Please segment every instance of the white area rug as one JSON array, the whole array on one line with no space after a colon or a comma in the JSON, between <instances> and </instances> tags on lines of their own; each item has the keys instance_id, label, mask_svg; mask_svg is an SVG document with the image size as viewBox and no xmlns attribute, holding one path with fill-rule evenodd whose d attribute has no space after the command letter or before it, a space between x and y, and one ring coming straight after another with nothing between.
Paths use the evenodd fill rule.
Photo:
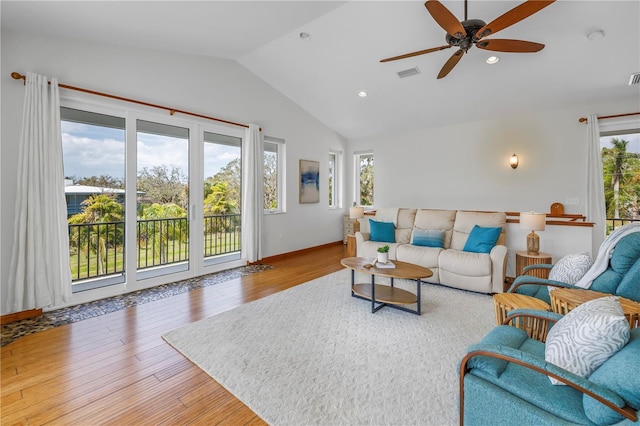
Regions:
<instances>
[{"instance_id":1,"label":"white area rug","mask_svg":"<svg viewBox=\"0 0 640 426\"><path fill-rule=\"evenodd\" d=\"M350 271L344 270L312 281L167 333L164 339L216 380L271 425L452 425L458 423L458 381L457 366L468 345L478 342L494 325L493 303L490 296L426 284L422 288L422 316L385 307L372 315L370 302L350 297ZM396 280L396 286L415 292L415 282ZM368 282L368 276L356 274L356 282Z\"/></svg>"}]
</instances>

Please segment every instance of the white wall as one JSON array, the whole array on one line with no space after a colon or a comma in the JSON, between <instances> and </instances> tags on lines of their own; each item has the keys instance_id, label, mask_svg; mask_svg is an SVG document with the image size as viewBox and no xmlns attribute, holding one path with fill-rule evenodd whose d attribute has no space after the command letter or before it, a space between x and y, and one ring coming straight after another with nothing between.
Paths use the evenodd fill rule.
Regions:
<instances>
[{"instance_id":1,"label":"white wall","mask_svg":"<svg viewBox=\"0 0 640 426\"><path fill-rule=\"evenodd\" d=\"M24 90L23 85L9 76L12 71L24 73L32 71L51 77L57 77L61 83L82 87L243 123L256 123L263 128L264 134L286 140L287 165L286 196L287 214L265 216L264 248L263 255L268 256L342 240L342 210L331 211L324 200L328 199L327 185L321 185L320 204L298 204L298 160L303 159L320 161L321 170L327 170L329 149L346 152L346 142L337 134L234 61L186 55L169 54L153 51L39 37L3 31L1 41L1 69L0 74L2 115L1 120L1 153L0 262L1 296L3 301L7 293L8 267L11 260L18 147Z\"/></svg>"},{"instance_id":2,"label":"white wall","mask_svg":"<svg viewBox=\"0 0 640 426\"><path fill-rule=\"evenodd\" d=\"M618 99L571 106L558 107L532 114L507 116L488 121L470 121L461 125L443 127L407 129L363 139L349 141L349 154L361 150L374 149L374 202L377 207L407 207L480 210L549 212L552 203L559 202L565 205L565 213L585 214L586 182L586 147L587 125L577 122L579 118L593 113L607 115L638 111L640 96L631 88L629 99ZM592 228L582 227L548 226L544 232L540 232L541 250L552 255L555 262L565 254L580 251L592 251ZM508 275L513 276L515 269L515 251L525 249L526 233L515 225L509 225L507 243L509 250ZM514 152L519 156L520 166L514 170L509 165L509 158ZM567 198L578 198L578 205L567 205Z\"/></svg>"}]
</instances>

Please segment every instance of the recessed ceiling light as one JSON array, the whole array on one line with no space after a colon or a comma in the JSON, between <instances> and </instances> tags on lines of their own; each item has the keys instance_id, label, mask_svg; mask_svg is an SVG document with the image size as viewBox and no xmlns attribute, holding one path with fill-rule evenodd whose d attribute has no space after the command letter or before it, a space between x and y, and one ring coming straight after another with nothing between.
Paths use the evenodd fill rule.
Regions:
<instances>
[{"instance_id":1,"label":"recessed ceiling light","mask_svg":"<svg viewBox=\"0 0 640 426\"><path fill-rule=\"evenodd\" d=\"M499 57L495 56L490 56L492 57L487 58L486 63L489 64L494 64L498 62L499 61Z\"/></svg>"},{"instance_id":2,"label":"recessed ceiling light","mask_svg":"<svg viewBox=\"0 0 640 426\"><path fill-rule=\"evenodd\" d=\"M592 41L604 38L605 34L603 30L596 30L589 33L588 32L587 39L590 41Z\"/></svg>"},{"instance_id":3,"label":"recessed ceiling light","mask_svg":"<svg viewBox=\"0 0 640 426\"><path fill-rule=\"evenodd\" d=\"M301 32L299 35L299 37L303 40L309 40L311 36L310 34L305 32Z\"/></svg>"},{"instance_id":4,"label":"recessed ceiling light","mask_svg":"<svg viewBox=\"0 0 640 426\"><path fill-rule=\"evenodd\" d=\"M363 98L367 96L367 92L365 91L360 91L358 94L358 96L363 97Z\"/></svg>"}]
</instances>

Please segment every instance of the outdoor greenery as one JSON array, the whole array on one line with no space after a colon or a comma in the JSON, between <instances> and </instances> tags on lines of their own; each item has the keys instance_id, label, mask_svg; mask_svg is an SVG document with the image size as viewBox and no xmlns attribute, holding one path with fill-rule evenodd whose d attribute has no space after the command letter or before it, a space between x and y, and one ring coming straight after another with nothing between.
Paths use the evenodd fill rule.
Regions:
<instances>
[{"instance_id":1,"label":"outdoor greenery","mask_svg":"<svg viewBox=\"0 0 640 426\"><path fill-rule=\"evenodd\" d=\"M607 217L618 219L638 219L640 209L638 195L640 192L640 154L636 153L627 152L627 146L629 142L623 139L614 138L611 142L613 146L610 148L602 148L602 154L604 189Z\"/></svg>"},{"instance_id":2,"label":"outdoor greenery","mask_svg":"<svg viewBox=\"0 0 640 426\"><path fill-rule=\"evenodd\" d=\"M366 206L373 206L374 177L373 173L374 161L373 155L360 156L360 196L359 205Z\"/></svg>"}]
</instances>

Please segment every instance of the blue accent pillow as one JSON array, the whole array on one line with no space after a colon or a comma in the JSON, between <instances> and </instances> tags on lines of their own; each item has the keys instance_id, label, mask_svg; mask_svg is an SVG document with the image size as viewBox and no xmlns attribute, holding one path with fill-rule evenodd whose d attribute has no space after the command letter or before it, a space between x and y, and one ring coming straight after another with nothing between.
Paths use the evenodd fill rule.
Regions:
<instances>
[{"instance_id":1,"label":"blue accent pillow","mask_svg":"<svg viewBox=\"0 0 640 426\"><path fill-rule=\"evenodd\" d=\"M414 228L412 232L412 239L411 244L417 246L444 248L443 243L445 231L437 230L427 230L416 228Z\"/></svg>"},{"instance_id":2,"label":"blue accent pillow","mask_svg":"<svg viewBox=\"0 0 640 426\"><path fill-rule=\"evenodd\" d=\"M470 234L462 251L480 253L490 253L491 249L495 246L502 229L501 227L482 227L475 225Z\"/></svg>"},{"instance_id":3,"label":"blue accent pillow","mask_svg":"<svg viewBox=\"0 0 640 426\"><path fill-rule=\"evenodd\" d=\"M369 218L370 228L370 241L380 242L395 243L395 225L391 222L379 222Z\"/></svg>"}]
</instances>

